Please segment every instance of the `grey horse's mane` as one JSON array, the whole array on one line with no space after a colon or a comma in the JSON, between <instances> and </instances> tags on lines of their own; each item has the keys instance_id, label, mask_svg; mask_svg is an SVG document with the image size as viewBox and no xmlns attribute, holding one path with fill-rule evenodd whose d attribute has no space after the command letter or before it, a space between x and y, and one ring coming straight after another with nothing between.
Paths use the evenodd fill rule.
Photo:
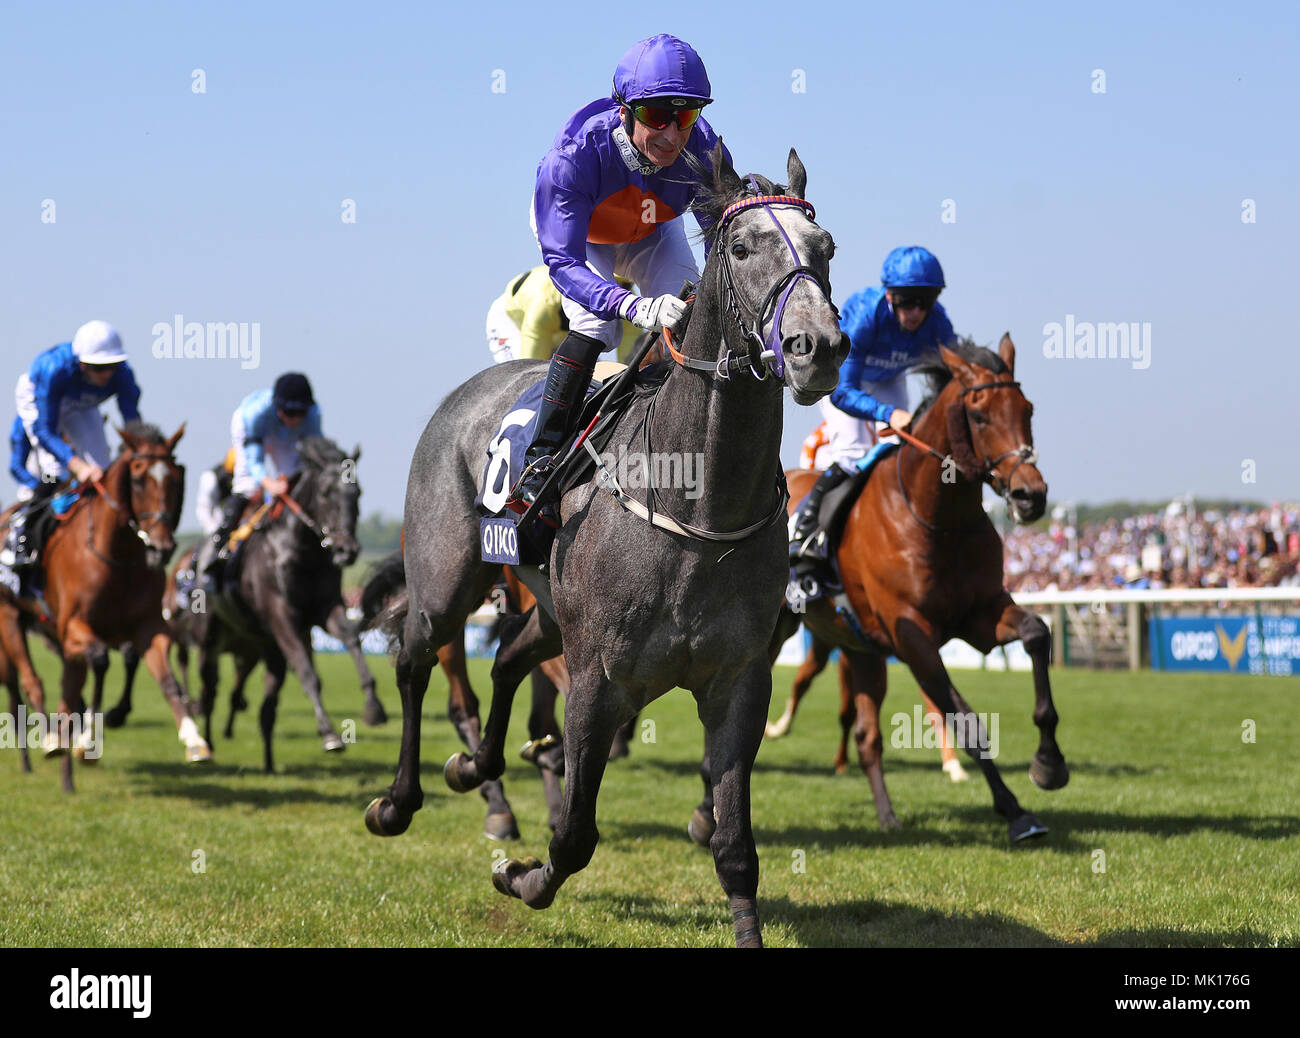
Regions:
<instances>
[{"instance_id":1,"label":"grey horse's mane","mask_svg":"<svg viewBox=\"0 0 1300 1038\"><path fill-rule=\"evenodd\" d=\"M1000 356L990 348L978 345L970 337L963 336L945 346L971 364L984 368L995 374L1002 374L1008 370ZM928 388L914 414L917 419L930 408L944 388L953 378L952 372L941 363L930 363L911 368L912 372L926 377L929 381Z\"/></svg>"},{"instance_id":2,"label":"grey horse's mane","mask_svg":"<svg viewBox=\"0 0 1300 1038\"><path fill-rule=\"evenodd\" d=\"M299 442L299 456L316 470L323 470L333 466L340 465L347 456L332 439L322 436L308 436Z\"/></svg>"}]
</instances>

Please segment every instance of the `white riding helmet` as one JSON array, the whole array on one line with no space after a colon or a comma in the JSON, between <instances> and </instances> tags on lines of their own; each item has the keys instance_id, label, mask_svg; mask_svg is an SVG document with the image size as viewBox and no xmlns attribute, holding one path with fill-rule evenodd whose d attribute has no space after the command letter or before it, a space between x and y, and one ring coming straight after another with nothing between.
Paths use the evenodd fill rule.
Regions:
<instances>
[{"instance_id":1,"label":"white riding helmet","mask_svg":"<svg viewBox=\"0 0 1300 1038\"><path fill-rule=\"evenodd\" d=\"M118 332L105 321L93 320L81 326L76 332L72 341L73 352L81 362L92 365L109 365L121 363L128 359Z\"/></svg>"}]
</instances>

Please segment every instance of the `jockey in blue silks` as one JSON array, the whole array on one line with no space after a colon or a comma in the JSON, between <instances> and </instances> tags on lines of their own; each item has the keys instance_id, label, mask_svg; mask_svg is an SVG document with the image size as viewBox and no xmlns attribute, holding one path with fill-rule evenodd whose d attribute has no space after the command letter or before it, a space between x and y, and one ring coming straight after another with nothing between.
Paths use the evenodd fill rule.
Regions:
<instances>
[{"instance_id":1,"label":"jockey in blue silks","mask_svg":"<svg viewBox=\"0 0 1300 1038\"><path fill-rule=\"evenodd\" d=\"M828 448L835 459L807 496L791 539L791 558L825 558L825 539L817 539L819 506L826 493L846 480L876 439L867 422L883 422L895 429L903 429L913 420L908 405L907 370L921 363L939 361L939 347L957 339L945 309L936 301L945 284L942 268L933 253L916 245L892 250L882 264L882 286L865 289L848 298L841 312L841 327L851 340L850 352L841 367L838 386L821 404L829 437Z\"/></svg>"},{"instance_id":2,"label":"jockey in blue silks","mask_svg":"<svg viewBox=\"0 0 1300 1038\"><path fill-rule=\"evenodd\" d=\"M30 499L40 484L39 477L29 471L27 467L31 452L31 446L21 419L16 416L11 427L9 442L10 448L9 474L18 485L18 499L24 501Z\"/></svg>"},{"instance_id":3,"label":"jockey in blue silks","mask_svg":"<svg viewBox=\"0 0 1300 1038\"><path fill-rule=\"evenodd\" d=\"M58 483L72 476L84 484L99 481L111 458L99 406L114 396L124 423L139 420L138 403L140 392L117 331L104 321L87 322L77 330L71 342L60 343L43 351L19 378L15 390L18 418L29 446L24 465L32 480L19 480L27 488L26 503L11 519L8 542L0 556L0 562L17 569L35 563L37 547L27 535L27 520L32 510L50 496Z\"/></svg>"},{"instance_id":4,"label":"jockey in blue silks","mask_svg":"<svg viewBox=\"0 0 1300 1038\"><path fill-rule=\"evenodd\" d=\"M256 390L243 399L232 416L231 435L235 456L231 495L225 500L220 521L195 562L196 573L204 574L215 571L224 559L221 550L237 525L250 498L260 489L270 497L288 493L288 479L300 471L298 444L305 437L322 435L322 417L308 378L302 373L290 372L279 376L273 387ZM268 459L276 474L268 471Z\"/></svg>"},{"instance_id":5,"label":"jockey in blue silks","mask_svg":"<svg viewBox=\"0 0 1300 1038\"><path fill-rule=\"evenodd\" d=\"M538 166L531 218L544 261L560 294L570 330L551 360L533 442L526 452L527 468L512 492L510 506L521 513L536 500L556 450L564 442L600 354L619 345L623 319L645 330L674 329L686 305L677 297L685 280L697 281L699 276L681 219L701 188L683 153L688 152L706 168L711 168L710 153L719 138L699 113L713 99L705 66L693 48L674 36L662 34L637 42L623 57L615 69L612 96L586 105L569 118ZM615 283L616 273L634 282L642 296Z\"/></svg>"}]
</instances>

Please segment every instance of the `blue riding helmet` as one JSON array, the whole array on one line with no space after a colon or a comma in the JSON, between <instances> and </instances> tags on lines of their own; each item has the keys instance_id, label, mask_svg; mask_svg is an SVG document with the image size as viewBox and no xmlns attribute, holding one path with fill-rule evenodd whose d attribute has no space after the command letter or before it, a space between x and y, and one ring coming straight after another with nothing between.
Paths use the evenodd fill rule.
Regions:
<instances>
[{"instance_id":1,"label":"blue riding helmet","mask_svg":"<svg viewBox=\"0 0 1300 1038\"><path fill-rule=\"evenodd\" d=\"M881 277L883 286L887 288L910 287L928 287L941 288L945 287L943 271L936 257L925 248L919 246L897 247L890 252L883 263Z\"/></svg>"},{"instance_id":2,"label":"blue riding helmet","mask_svg":"<svg viewBox=\"0 0 1300 1038\"><path fill-rule=\"evenodd\" d=\"M662 98L681 107L696 107L711 103L711 86L702 60L690 45L670 34L660 34L635 43L623 56L615 70L613 97L623 104L654 98Z\"/></svg>"}]
</instances>

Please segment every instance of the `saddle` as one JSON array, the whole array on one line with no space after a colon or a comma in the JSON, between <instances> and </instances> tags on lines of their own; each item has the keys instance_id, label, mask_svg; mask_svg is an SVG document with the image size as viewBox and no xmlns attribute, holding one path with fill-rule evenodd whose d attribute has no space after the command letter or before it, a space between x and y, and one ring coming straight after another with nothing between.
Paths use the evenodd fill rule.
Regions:
<instances>
[{"instance_id":1,"label":"saddle","mask_svg":"<svg viewBox=\"0 0 1300 1038\"><path fill-rule=\"evenodd\" d=\"M794 607L803 608L809 602L843 587L838 568L838 550L849 514L879 461L899 447L898 440L881 440L856 465L850 478L823 495L818 512L818 527L826 537L826 554L821 564L824 579L814 581L816 586L810 589L804 582L807 573L796 574L792 566L790 585L787 592L787 601ZM803 506L791 518L790 530L795 529Z\"/></svg>"},{"instance_id":2,"label":"saddle","mask_svg":"<svg viewBox=\"0 0 1300 1038\"><path fill-rule=\"evenodd\" d=\"M515 565L540 565L547 560L556 530L535 515L520 517L505 508L506 497L523 470L524 454L533 437L537 411L545 383L544 378L529 386L507 410L495 435L486 448L487 459L475 503L481 512L480 537L483 561ZM599 413L600 418L586 440L598 452L608 441L618 420L636 396L655 391L667 376L670 366L660 363L632 372L617 362L601 362L596 365L592 386L579 412L573 431L555 455L560 459L547 482L546 495L560 497L587 479L595 464L586 450L574 451L573 446Z\"/></svg>"}]
</instances>

